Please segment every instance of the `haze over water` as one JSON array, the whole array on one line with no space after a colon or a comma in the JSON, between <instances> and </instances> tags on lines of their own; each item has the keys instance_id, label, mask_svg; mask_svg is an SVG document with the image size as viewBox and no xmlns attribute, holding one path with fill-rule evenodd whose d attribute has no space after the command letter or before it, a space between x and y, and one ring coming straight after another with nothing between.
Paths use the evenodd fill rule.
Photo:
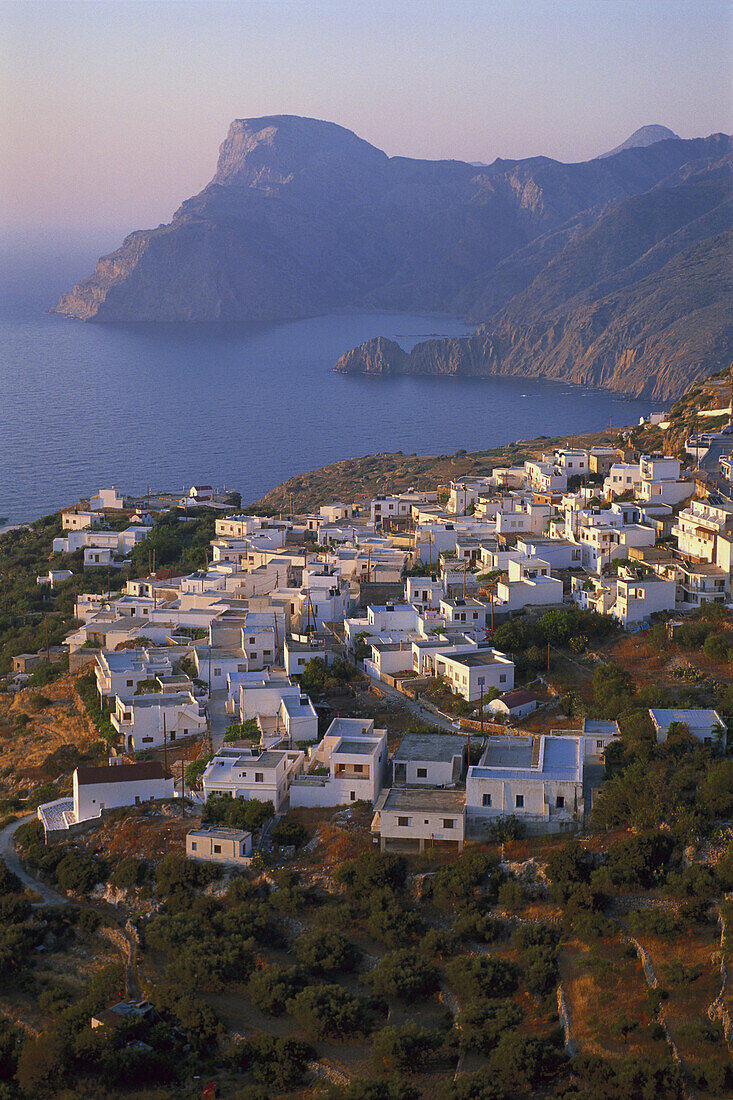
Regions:
<instances>
[{"instance_id":1,"label":"haze over water","mask_svg":"<svg viewBox=\"0 0 733 1100\"><path fill-rule=\"evenodd\" d=\"M454 318L401 314L337 315L276 324L260 323L243 326L84 325L43 312L77 278L87 273L101 249L88 245L83 254L50 245L4 256L0 301L0 511L11 523L36 518L111 484L130 493L208 483L240 490L244 502L254 501L280 481L338 459L386 451L427 454L483 449L521 438L586 431L632 423L652 410L649 402L614 396L601 391L530 379L449 379L414 377L376 378L336 375L331 368L342 352L375 335L394 337L407 349L426 335L456 335L471 330Z\"/></svg>"}]
</instances>

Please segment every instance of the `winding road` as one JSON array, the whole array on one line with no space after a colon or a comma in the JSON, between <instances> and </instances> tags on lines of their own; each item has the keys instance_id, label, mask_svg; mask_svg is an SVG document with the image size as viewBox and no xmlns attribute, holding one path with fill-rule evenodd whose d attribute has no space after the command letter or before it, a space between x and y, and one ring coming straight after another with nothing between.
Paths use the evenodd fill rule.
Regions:
<instances>
[{"instance_id":1,"label":"winding road","mask_svg":"<svg viewBox=\"0 0 733 1100\"><path fill-rule=\"evenodd\" d=\"M37 879L26 870L15 852L14 837L17 830L23 825L35 820L37 815L33 813L24 816L4 827L0 832L0 857L6 865L20 880L22 884L40 896L41 900L31 903L37 908L49 905L62 906L73 904L113 920L117 927L105 929L107 936L121 952L125 969L126 995L128 999L139 1000L142 996L140 985L137 975L137 945L134 937L127 929L123 920L106 906L96 906L88 902L82 902L64 895Z\"/></svg>"},{"instance_id":2,"label":"winding road","mask_svg":"<svg viewBox=\"0 0 733 1100\"><path fill-rule=\"evenodd\" d=\"M42 901L33 903L37 906L48 905L65 905L69 904L70 899L56 891L29 873L22 865L15 851L14 844L14 837L17 830L23 825L37 819L37 815L33 813L20 818L6 826L0 832L0 856L8 867L21 881L24 886L29 888L41 897Z\"/></svg>"}]
</instances>

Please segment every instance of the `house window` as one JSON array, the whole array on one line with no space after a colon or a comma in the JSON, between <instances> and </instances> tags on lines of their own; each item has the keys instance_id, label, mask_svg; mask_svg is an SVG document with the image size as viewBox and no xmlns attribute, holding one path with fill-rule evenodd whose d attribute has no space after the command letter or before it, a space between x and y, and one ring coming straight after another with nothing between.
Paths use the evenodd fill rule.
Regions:
<instances>
[{"instance_id":1,"label":"house window","mask_svg":"<svg viewBox=\"0 0 733 1100\"><path fill-rule=\"evenodd\" d=\"M176 731L171 731L170 736L170 740L173 741L176 739ZM188 733L186 732L188 731L184 730L184 734Z\"/></svg>"},{"instance_id":2,"label":"house window","mask_svg":"<svg viewBox=\"0 0 733 1100\"><path fill-rule=\"evenodd\" d=\"M263 773L259 773L255 772L255 782L263 782L264 778Z\"/></svg>"},{"instance_id":3,"label":"house window","mask_svg":"<svg viewBox=\"0 0 733 1100\"><path fill-rule=\"evenodd\" d=\"M350 801L356 801L356 792L351 790L350 795Z\"/></svg>"},{"instance_id":4,"label":"house window","mask_svg":"<svg viewBox=\"0 0 733 1100\"><path fill-rule=\"evenodd\" d=\"M455 823L454 819L443 819L442 825L445 830L453 829Z\"/></svg>"},{"instance_id":5,"label":"house window","mask_svg":"<svg viewBox=\"0 0 733 1100\"><path fill-rule=\"evenodd\" d=\"M221 674L221 668L215 668L214 671L214 675L216 676L220 676Z\"/></svg>"},{"instance_id":6,"label":"house window","mask_svg":"<svg viewBox=\"0 0 733 1100\"><path fill-rule=\"evenodd\" d=\"M128 687L132 687L134 682L132 679L126 681L126 686Z\"/></svg>"},{"instance_id":7,"label":"house window","mask_svg":"<svg viewBox=\"0 0 733 1100\"><path fill-rule=\"evenodd\" d=\"M500 674L500 675L499 679L501 683L506 682L506 674Z\"/></svg>"},{"instance_id":8,"label":"house window","mask_svg":"<svg viewBox=\"0 0 733 1100\"><path fill-rule=\"evenodd\" d=\"M219 844L214 844L213 847L214 854L221 854L221 845Z\"/></svg>"},{"instance_id":9,"label":"house window","mask_svg":"<svg viewBox=\"0 0 733 1100\"><path fill-rule=\"evenodd\" d=\"M153 737L143 737L142 739L142 743L152 743L154 739Z\"/></svg>"},{"instance_id":10,"label":"house window","mask_svg":"<svg viewBox=\"0 0 733 1100\"><path fill-rule=\"evenodd\" d=\"M363 765L359 764L355 764L354 767L354 771L357 773L362 773L363 771Z\"/></svg>"},{"instance_id":11,"label":"house window","mask_svg":"<svg viewBox=\"0 0 733 1100\"><path fill-rule=\"evenodd\" d=\"M603 748L603 740L597 738L596 743L596 749L598 750L602 750Z\"/></svg>"},{"instance_id":12,"label":"house window","mask_svg":"<svg viewBox=\"0 0 733 1100\"><path fill-rule=\"evenodd\" d=\"M427 778L427 768L417 768L417 778Z\"/></svg>"},{"instance_id":13,"label":"house window","mask_svg":"<svg viewBox=\"0 0 733 1100\"><path fill-rule=\"evenodd\" d=\"M515 804L516 808L524 808L524 795L518 794L515 799Z\"/></svg>"},{"instance_id":14,"label":"house window","mask_svg":"<svg viewBox=\"0 0 733 1100\"><path fill-rule=\"evenodd\" d=\"M482 804L485 807L491 807L491 794L487 793L483 793Z\"/></svg>"},{"instance_id":15,"label":"house window","mask_svg":"<svg viewBox=\"0 0 733 1100\"><path fill-rule=\"evenodd\" d=\"M198 842L195 841L191 842L191 849L194 851L198 850L197 849L197 843Z\"/></svg>"},{"instance_id":16,"label":"house window","mask_svg":"<svg viewBox=\"0 0 733 1100\"><path fill-rule=\"evenodd\" d=\"M250 637L249 641L251 645L254 645L256 642L256 638L254 637Z\"/></svg>"},{"instance_id":17,"label":"house window","mask_svg":"<svg viewBox=\"0 0 733 1100\"><path fill-rule=\"evenodd\" d=\"M405 816L398 816L397 823L399 827L409 827L410 823L410 818Z\"/></svg>"},{"instance_id":18,"label":"house window","mask_svg":"<svg viewBox=\"0 0 733 1100\"><path fill-rule=\"evenodd\" d=\"M556 808L563 809L565 805L565 797L559 794L556 798Z\"/></svg>"}]
</instances>

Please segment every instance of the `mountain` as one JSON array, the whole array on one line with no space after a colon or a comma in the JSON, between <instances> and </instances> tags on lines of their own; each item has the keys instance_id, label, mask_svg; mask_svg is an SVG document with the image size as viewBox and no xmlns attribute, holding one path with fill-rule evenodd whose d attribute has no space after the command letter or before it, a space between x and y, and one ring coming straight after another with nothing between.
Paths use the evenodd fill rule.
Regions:
<instances>
[{"instance_id":1,"label":"mountain","mask_svg":"<svg viewBox=\"0 0 733 1100\"><path fill-rule=\"evenodd\" d=\"M610 151L600 155L598 159L603 159L614 156L627 149L646 147L660 141L671 139L678 139L678 135L667 127L657 124L642 126L633 133L622 143Z\"/></svg>"},{"instance_id":2,"label":"mountain","mask_svg":"<svg viewBox=\"0 0 733 1100\"><path fill-rule=\"evenodd\" d=\"M457 161L421 161L387 155L336 124L288 115L234 121L221 148L215 176L202 192L183 203L168 224L130 234L117 251L100 259L94 273L61 298L54 312L96 322L157 322L275 320L341 310L389 310L460 313L480 326L467 341L429 341L398 366L395 349L382 349L373 363L357 355L337 369L362 369L534 373L592 381L633 392L646 392L650 383L643 373L649 363L665 364L662 390L671 392L692 369L710 372L727 347L724 292L715 280L726 260L715 238L731 227L729 205L731 139L724 135L683 141L675 136L583 163L565 164L543 157L475 165ZM672 262L697 244L698 250L687 265ZM675 311L675 285L684 286L684 307ZM657 309L663 300L666 308L657 318L639 314L639 309ZM655 351L640 357L639 340Z\"/></svg>"}]
</instances>

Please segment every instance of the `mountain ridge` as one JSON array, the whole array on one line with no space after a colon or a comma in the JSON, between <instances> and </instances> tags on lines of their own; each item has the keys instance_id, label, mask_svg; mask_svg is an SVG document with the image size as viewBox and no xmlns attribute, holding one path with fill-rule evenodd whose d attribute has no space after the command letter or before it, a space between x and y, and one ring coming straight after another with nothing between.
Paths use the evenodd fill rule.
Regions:
<instances>
[{"instance_id":1,"label":"mountain ridge","mask_svg":"<svg viewBox=\"0 0 733 1100\"><path fill-rule=\"evenodd\" d=\"M646 195L649 224L665 218L666 191L718 177L721 191L730 186L731 139L725 134L686 140L673 137L627 147L612 155L570 165L541 156L518 160L497 159L489 165L392 157L335 123L292 116L234 119L220 148L215 175L199 194L184 201L167 224L130 233L118 250L100 259L93 273L60 298L52 312L93 322L172 322L278 320L341 310L393 310L458 313L481 326L474 337L485 342L487 324L495 331L491 347L507 343L509 325L518 333L508 341L536 357L530 337L518 331L536 325L542 285L565 329L582 303L568 300L583 291L577 265L564 293L556 274L572 257L572 245L597 225L605 226L605 246L616 257L605 297L626 285L619 275L629 242L611 240L608 212ZM729 226L722 204L710 237ZM624 371L628 392L641 392L642 381ZM587 371L607 383L608 368L590 364ZM706 326L720 328L709 300ZM543 349L538 371L555 370ZM719 331L709 346L718 354L722 345ZM699 369L708 371L721 365L709 359Z\"/></svg>"}]
</instances>

